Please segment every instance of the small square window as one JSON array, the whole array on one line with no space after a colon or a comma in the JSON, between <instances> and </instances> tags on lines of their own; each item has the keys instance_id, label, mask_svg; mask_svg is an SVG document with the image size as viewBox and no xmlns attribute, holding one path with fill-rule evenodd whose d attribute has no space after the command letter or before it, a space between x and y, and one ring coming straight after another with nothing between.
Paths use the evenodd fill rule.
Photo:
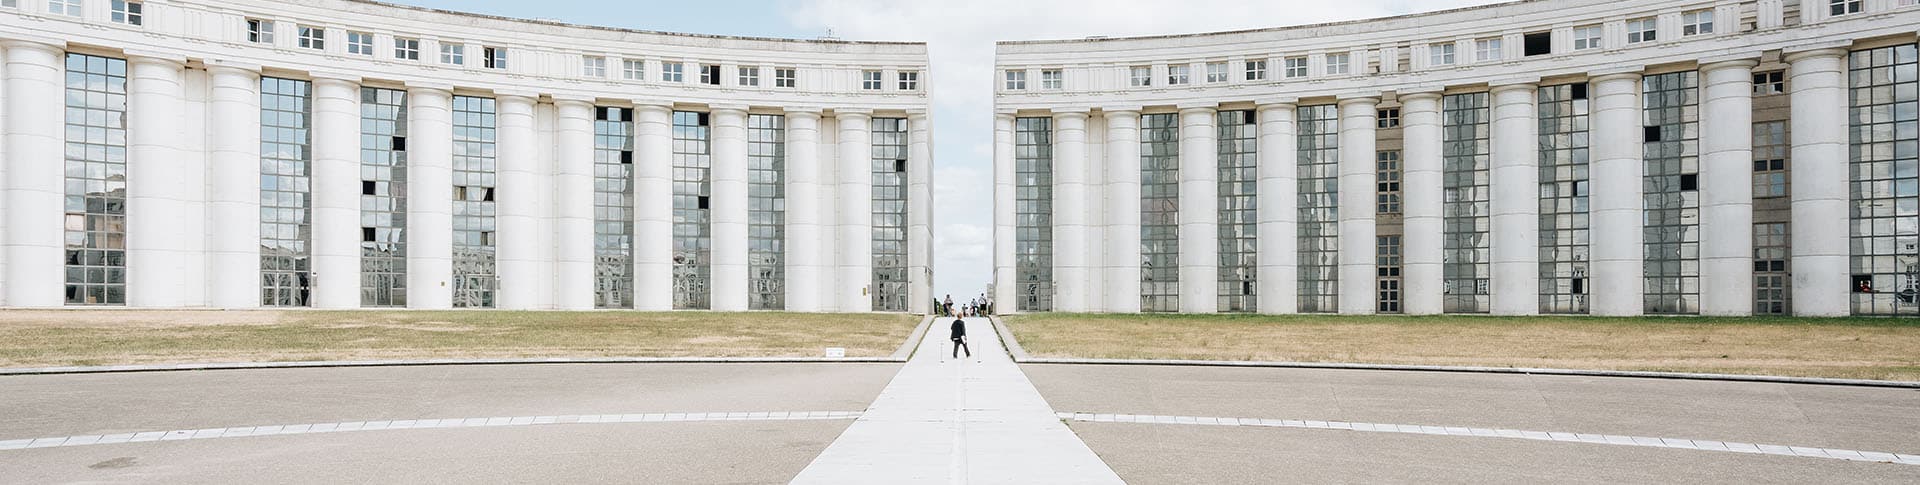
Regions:
<instances>
[{"instance_id":1,"label":"small square window","mask_svg":"<svg viewBox=\"0 0 1920 485\"><path fill-rule=\"evenodd\" d=\"M1267 61L1263 59L1258 60L1251 60L1245 61L1245 80L1250 81L1259 81L1267 79Z\"/></svg>"},{"instance_id":2,"label":"small square window","mask_svg":"<svg viewBox=\"0 0 1920 485\"><path fill-rule=\"evenodd\" d=\"M606 78L606 57L586 56L583 60L582 76L589 78Z\"/></svg>"},{"instance_id":3,"label":"small square window","mask_svg":"<svg viewBox=\"0 0 1920 485\"><path fill-rule=\"evenodd\" d=\"M111 0L111 19L113 22L137 26L143 25L143 2L127 0Z\"/></svg>"},{"instance_id":4,"label":"small square window","mask_svg":"<svg viewBox=\"0 0 1920 485\"><path fill-rule=\"evenodd\" d=\"M1484 62L1499 61L1503 59L1503 39L1499 38L1490 38L1486 39L1480 39L1475 41L1475 58L1476 62Z\"/></svg>"},{"instance_id":5,"label":"small square window","mask_svg":"<svg viewBox=\"0 0 1920 485\"><path fill-rule=\"evenodd\" d=\"M1228 81L1227 70L1227 63L1223 62L1210 62L1206 64L1206 83L1217 83Z\"/></svg>"},{"instance_id":6,"label":"small square window","mask_svg":"<svg viewBox=\"0 0 1920 485\"><path fill-rule=\"evenodd\" d=\"M274 43L274 25L273 21L260 19L247 19L247 39L249 42L270 44Z\"/></svg>"},{"instance_id":7,"label":"small square window","mask_svg":"<svg viewBox=\"0 0 1920 485\"><path fill-rule=\"evenodd\" d=\"M307 48L317 50L325 50L325 29L320 27L300 25L297 29L298 46L302 48Z\"/></svg>"},{"instance_id":8,"label":"small square window","mask_svg":"<svg viewBox=\"0 0 1920 485\"><path fill-rule=\"evenodd\" d=\"M721 84L721 66L714 64L702 64L698 66L699 70L699 76L698 80L700 84L713 85L717 86Z\"/></svg>"},{"instance_id":9,"label":"small square window","mask_svg":"<svg viewBox=\"0 0 1920 485\"><path fill-rule=\"evenodd\" d=\"M1630 20L1626 23L1628 35L1627 43L1632 44L1650 42L1657 40L1657 24L1656 19L1652 17Z\"/></svg>"},{"instance_id":10,"label":"small square window","mask_svg":"<svg viewBox=\"0 0 1920 485\"><path fill-rule=\"evenodd\" d=\"M483 67L490 69L507 69L507 49L500 47L483 47Z\"/></svg>"},{"instance_id":11,"label":"small square window","mask_svg":"<svg viewBox=\"0 0 1920 485\"><path fill-rule=\"evenodd\" d=\"M737 82L739 86L754 87L760 86L760 71L758 67L743 67L737 68Z\"/></svg>"},{"instance_id":12,"label":"small square window","mask_svg":"<svg viewBox=\"0 0 1920 485\"><path fill-rule=\"evenodd\" d=\"M1283 59L1283 76L1290 79L1295 78L1305 78L1308 74L1308 59L1303 56L1298 57L1289 57Z\"/></svg>"},{"instance_id":13,"label":"small square window","mask_svg":"<svg viewBox=\"0 0 1920 485\"><path fill-rule=\"evenodd\" d=\"M1456 45L1452 43L1438 43L1429 45L1430 66L1446 66L1455 64L1455 53Z\"/></svg>"},{"instance_id":14,"label":"small square window","mask_svg":"<svg viewBox=\"0 0 1920 485\"><path fill-rule=\"evenodd\" d=\"M1528 56L1536 56L1550 54L1552 50L1552 36L1551 32L1538 32L1534 33L1525 34L1523 38L1523 55Z\"/></svg>"},{"instance_id":15,"label":"small square window","mask_svg":"<svg viewBox=\"0 0 1920 485\"><path fill-rule=\"evenodd\" d=\"M1350 54L1346 53L1332 53L1325 56L1326 65L1325 72L1328 75L1342 75L1350 73Z\"/></svg>"},{"instance_id":16,"label":"small square window","mask_svg":"<svg viewBox=\"0 0 1920 485\"><path fill-rule=\"evenodd\" d=\"M1004 72L1004 88L1007 90L1022 90L1026 89L1026 72L1023 70L1009 70Z\"/></svg>"},{"instance_id":17,"label":"small square window","mask_svg":"<svg viewBox=\"0 0 1920 485\"><path fill-rule=\"evenodd\" d=\"M1064 88L1064 79L1063 71L1059 69L1048 69L1041 72L1042 89L1049 90L1059 90Z\"/></svg>"},{"instance_id":18,"label":"small square window","mask_svg":"<svg viewBox=\"0 0 1920 485\"><path fill-rule=\"evenodd\" d=\"M1784 71L1772 71L1770 72L1760 72L1753 75L1754 90L1752 94L1759 95L1772 95L1785 94Z\"/></svg>"},{"instance_id":19,"label":"small square window","mask_svg":"<svg viewBox=\"0 0 1920 485\"><path fill-rule=\"evenodd\" d=\"M622 59L622 78L626 80L640 81L645 79L645 61L640 59Z\"/></svg>"},{"instance_id":20,"label":"small square window","mask_svg":"<svg viewBox=\"0 0 1920 485\"><path fill-rule=\"evenodd\" d=\"M82 16L82 0L49 0L49 9L48 13L56 15L62 15L76 17Z\"/></svg>"},{"instance_id":21,"label":"small square window","mask_svg":"<svg viewBox=\"0 0 1920 485\"><path fill-rule=\"evenodd\" d=\"M464 45L460 44L441 44L440 49L440 61L443 64L456 65L464 65Z\"/></svg>"},{"instance_id":22,"label":"small square window","mask_svg":"<svg viewBox=\"0 0 1920 485\"><path fill-rule=\"evenodd\" d=\"M1397 108L1391 108L1377 110L1377 128L1394 128L1401 126L1400 110Z\"/></svg>"},{"instance_id":23,"label":"small square window","mask_svg":"<svg viewBox=\"0 0 1920 485\"><path fill-rule=\"evenodd\" d=\"M1167 65L1168 75L1168 85L1184 85L1190 83L1190 74L1191 66L1186 64Z\"/></svg>"},{"instance_id":24,"label":"small square window","mask_svg":"<svg viewBox=\"0 0 1920 485\"><path fill-rule=\"evenodd\" d=\"M897 73L898 81L898 89L902 91L917 91L919 76L917 71L901 71Z\"/></svg>"},{"instance_id":25,"label":"small square window","mask_svg":"<svg viewBox=\"0 0 1920 485\"><path fill-rule=\"evenodd\" d=\"M1152 66L1132 66L1130 69L1130 85L1136 87L1148 87L1152 85ZM1260 61L1262 69L1264 70L1264 61ZM1264 78L1264 71L1261 76Z\"/></svg>"},{"instance_id":26,"label":"small square window","mask_svg":"<svg viewBox=\"0 0 1920 485\"><path fill-rule=\"evenodd\" d=\"M877 70L866 70L861 72L863 90L879 90L883 89L884 80L883 79L883 71Z\"/></svg>"},{"instance_id":27,"label":"small square window","mask_svg":"<svg viewBox=\"0 0 1920 485\"><path fill-rule=\"evenodd\" d=\"M1862 12L1863 0L1829 0L1829 8L1831 16L1839 16L1858 13Z\"/></svg>"},{"instance_id":28,"label":"small square window","mask_svg":"<svg viewBox=\"0 0 1920 485\"><path fill-rule=\"evenodd\" d=\"M1688 36L1714 33L1714 10L1698 10L1682 13L1682 36Z\"/></svg>"},{"instance_id":29,"label":"small square window","mask_svg":"<svg viewBox=\"0 0 1920 485\"><path fill-rule=\"evenodd\" d=\"M797 83L796 69L792 68L775 68L775 87L782 88L792 88L796 87Z\"/></svg>"},{"instance_id":30,"label":"small square window","mask_svg":"<svg viewBox=\"0 0 1920 485\"><path fill-rule=\"evenodd\" d=\"M684 64L680 62L661 62L662 74L661 81L676 83L684 82Z\"/></svg>"},{"instance_id":31,"label":"small square window","mask_svg":"<svg viewBox=\"0 0 1920 485\"><path fill-rule=\"evenodd\" d=\"M419 60L420 52L420 41L417 39L395 37L394 41L395 45L395 58L406 60Z\"/></svg>"},{"instance_id":32,"label":"small square window","mask_svg":"<svg viewBox=\"0 0 1920 485\"><path fill-rule=\"evenodd\" d=\"M1573 50L1579 51L1580 50L1597 49L1603 46L1602 38L1603 34L1603 28L1599 25L1576 27L1573 30Z\"/></svg>"}]
</instances>

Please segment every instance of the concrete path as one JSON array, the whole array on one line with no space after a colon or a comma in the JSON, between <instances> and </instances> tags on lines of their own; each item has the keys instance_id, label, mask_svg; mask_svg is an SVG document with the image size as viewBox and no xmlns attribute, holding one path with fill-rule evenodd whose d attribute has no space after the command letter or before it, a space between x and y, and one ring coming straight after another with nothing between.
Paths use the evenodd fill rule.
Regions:
<instances>
[{"instance_id":1,"label":"concrete path","mask_svg":"<svg viewBox=\"0 0 1920 485\"><path fill-rule=\"evenodd\" d=\"M1118 476L1063 423L1004 350L991 325L983 318L966 320L973 359L952 359L947 338L951 319L937 319L910 360L863 415L792 481L799 484L894 483L1122 483Z\"/></svg>"}]
</instances>

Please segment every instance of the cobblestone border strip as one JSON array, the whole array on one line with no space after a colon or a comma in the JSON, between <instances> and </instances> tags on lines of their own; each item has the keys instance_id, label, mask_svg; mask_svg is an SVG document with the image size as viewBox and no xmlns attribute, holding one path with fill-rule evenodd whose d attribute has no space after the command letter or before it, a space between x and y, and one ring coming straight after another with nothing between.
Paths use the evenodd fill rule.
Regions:
<instances>
[{"instance_id":1,"label":"cobblestone border strip","mask_svg":"<svg viewBox=\"0 0 1920 485\"><path fill-rule=\"evenodd\" d=\"M527 358L505 359L424 359L272 362L200 363L22 368L0 368L0 376L141 372L217 370L355 367L554 364L631 364L654 363L902 363L905 359L886 357L853 357L837 358L815 357L746 357L724 358L694 357L609 357L605 358Z\"/></svg>"},{"instance_id":2,"label":"cobblestone border strip","mask_svg":"<svg viewBox=\"0 0 1920 485\"><path fill-rule=\"evenodd\" d=\"M1545 441L1695 450L1817 458L1910 465L1920 465L1920 455L1824 448L1700 440L1561 432L1397 424L1357 423L1334 421L1250 418L1176 416L1057 412L1056 416L1065 421L1123 423L1199 425L1347 430L1351 431L1519 439Z\"/></svg>"},{"instance_id":3,"label":"cobblestone border strip","mask_svg":"<svg viewBox=\"0 0 1920 485\"><path fill-rule=\"evenodd\" d=\"M858 419L864 411L808 411L804 412L741 412L566 415L369 421L242 427L196 429L24 439L0 440L0 450L6 450L162 441L367 431L446 428L465 428L564 424L653 423L663 422L835 420Z\"/></svg>"}]
</instances>

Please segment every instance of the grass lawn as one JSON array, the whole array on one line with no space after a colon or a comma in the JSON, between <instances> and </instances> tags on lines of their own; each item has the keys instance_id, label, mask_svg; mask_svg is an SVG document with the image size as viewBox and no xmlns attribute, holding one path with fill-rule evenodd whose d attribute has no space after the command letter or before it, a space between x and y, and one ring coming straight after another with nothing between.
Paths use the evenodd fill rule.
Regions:
<instances>
[{"instance_id":1,"label":"grass lawn","mask_svg":"<svg viewBox=\"0 0 1920 485\"><path fill-rule=\"evenodd\" d=\"M0 367L376 359L581 357L819 357L826 347L844 347L849 357L887 357L903 343L920 317L896 314L813 314L801 313L419 311L60 311L0 310Z\"/></svg>"},{"instance_id":2,"label":"grass lawn","mask_svg":"<svg viewBox=\"0 0 1920 485\"><path fill-rule=\"evenodd\" d=\"M1592 369L1721 373L1920 381L1920 319L1675 318L1511 317L1444 316L1331 316L1034 314L1004 317L1021 345L1034 357L1324 362Z\"/></svg>"}]
</instances>

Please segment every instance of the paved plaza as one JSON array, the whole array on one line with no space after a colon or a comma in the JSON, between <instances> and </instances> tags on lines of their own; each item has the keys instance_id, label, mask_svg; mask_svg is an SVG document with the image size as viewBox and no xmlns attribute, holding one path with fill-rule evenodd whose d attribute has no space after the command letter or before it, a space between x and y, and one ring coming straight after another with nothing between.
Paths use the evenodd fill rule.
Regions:
<instances>
[{"instance_id":1,"label":"paved plaza","mask_svg":"<svg viewBox=\"0 0 1920 485\"><path fill-rule=\"evenodd\" d=\"M0 476L7 482L184 483L299 482L997 483L1533 482L1800 482L1911 483L1920 480L1920 390L1821 385L1469 373L1139 365L1015 364L985 319L968 319L974 358L950 358L945 319L935 319L907 363L789 363L476 365L281 369L3 376L0 386Z\"/></svg>"}]
</instances>

